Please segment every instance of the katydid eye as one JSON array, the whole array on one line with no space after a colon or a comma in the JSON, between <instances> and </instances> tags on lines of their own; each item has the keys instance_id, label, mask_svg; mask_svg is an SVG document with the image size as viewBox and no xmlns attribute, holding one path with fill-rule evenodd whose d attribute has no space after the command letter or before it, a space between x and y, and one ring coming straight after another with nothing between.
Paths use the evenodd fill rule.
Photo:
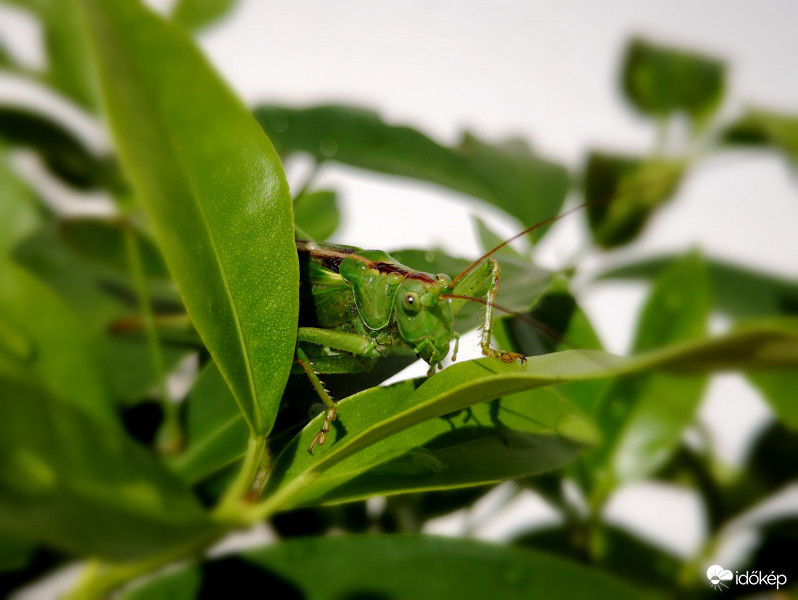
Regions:
<instances>
[{"instance_id":1,"label":"katydid eye","mask_svg":"<svg viewBox=\"0 0 798 600\"><path fill-rule=\"evenodd\" d=\"M402 300L402 307L408 314L413 315L417 314L421 310L421 305L418 294L413 292L408 292L403 295Z\"/></svg>"},{"instance_id":2,"label":"katydid eye","mask_svg":"<svg viewBox=\"0 0 798 600\"><path fill-rule=\"evenodd\" d=\"M438 284L442 287L449 288L451 284L452 280L447 274L440 273L434 276Z\"/></svg>"}]
</instances>

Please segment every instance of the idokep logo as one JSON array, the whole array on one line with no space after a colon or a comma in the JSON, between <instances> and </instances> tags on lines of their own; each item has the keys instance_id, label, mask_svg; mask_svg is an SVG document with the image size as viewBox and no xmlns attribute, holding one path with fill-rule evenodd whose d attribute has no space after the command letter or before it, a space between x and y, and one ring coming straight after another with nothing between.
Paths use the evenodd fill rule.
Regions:
<instances>
[{"instance_id":1,"label":"idokep logo","mask_svg":"<svg viewBox=\"0 0 798 600\"><path fill-rule=\"evenodd\" d=\"M721 590L729 586L722 582L733 580L733 575L731 571L725 569L719 565L712 565L707 570L706 574L713 588L717 590Z\"/></svg>"},{"instance_id":2,"label":"idokep logo","mask_svg":"<svg viewBox=\"0 0 798 600\"><path fill-rule=\"evenodd\" d=\"M721 590L729 587L725 582L732 582L738 585L769 586L775 586L777 590L788 582L786 575L773 572L764 574L760 571L746 571L742 573L737 572L736 576L729 570L725 569L719 565L712 565L707 570L706 574L709 581L713 588L717 590Z\"/></svg>"}]
</instances>

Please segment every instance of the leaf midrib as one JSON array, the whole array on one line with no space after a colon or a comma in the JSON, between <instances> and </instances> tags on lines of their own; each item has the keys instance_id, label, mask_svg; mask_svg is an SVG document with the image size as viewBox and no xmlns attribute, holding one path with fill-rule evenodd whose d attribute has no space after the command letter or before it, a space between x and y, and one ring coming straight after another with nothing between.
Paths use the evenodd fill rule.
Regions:
<instances>
[{"instance_id":1,"label":"leaf midrib","mask_svg":"<svg viewBox=\"0 0 798 600\"><path fill-rule=\"evenodd\" d=\"M253 403L252 419L251 423L243 404L242 399L236 398L247 422L253 432L261 433L262 424L257 393L252 368L252 361L243 331L238 308L231 290L226 271L221 260L217 244L201 202L194 179L191 175L179 146L174 138L174 134L165 115L160 94L152 94L152 86L150 81L142 76L142 72L137 62L130 59L128 53L123 53L129 66L142 86L147 105L152 106L167 146L166 150L175 158L180 172L188 185L188 191L200 217L222 282L222 288L228 300L233 319L235 333L242 351L246 377ZM233 393L236 397L236 387L232 385L224 371L220 368L223 377ZM92 36L92 44L96 52L98 48L97 36ZM84 5L84 9L97 13ZM219 365L225 361L217 361Z\"/></svg>"}]
</instances>

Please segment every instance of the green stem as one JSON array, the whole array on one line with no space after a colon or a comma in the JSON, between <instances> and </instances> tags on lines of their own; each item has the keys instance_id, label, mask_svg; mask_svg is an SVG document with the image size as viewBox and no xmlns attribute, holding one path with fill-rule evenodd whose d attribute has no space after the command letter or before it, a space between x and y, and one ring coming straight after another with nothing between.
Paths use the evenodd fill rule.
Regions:
<instances>
[{"instance_id":1,"label":"green stem","mask_svg":"<svg viewBox=\"0 0 798 600\"><path fill-rule=\"evenodd\" d=\"M97 562L90 562L75 587L65 596L63 600L98 600L106 597L110 592L136 578L166 566L173 562L193 556L198 556L211 544L219 539L224 532L215 532L214 534L204 536L187 545L176 548L169 551L140 561L120 565L104 564Z\"/></svg>"},{"instance_id":2,"label":"green stem","mask_svg":"<svg viewBox=\"0 0 798 600\"><path fill-rule=\"evenodd\" d=\"M153 369L155 374L161 397L161 402L164 418L161 424L156 438L158 449L165 454L172 454L178 451L182 445L182 433L179 421L178 406L170 396L166 380L166 372L162 353L146 283L146 279L141 261L141 254L134 230L130 224L125 222L123 226L126 252L139 304Z\"/></svg>"},{"instance_id":3,"label":"green stem","mask_svg":"<svg viewBox=\"0 0 798 600\"><path fill-rule=\"evenodd\" d=\"M233 527L250 525L256 521L254 513L246 510L246 499L252 493L259 493L269 471L270 462L265 438L254 436L249 441L247 450L241 470L213 512L213 519L219 523L219 527L212 534L206 535L187 544L149 558L123 565L105 564L93 561L89 564L74 589L66 596L65 600L93 600L106 597L113 590L134 579L164 567L176 561L198 556L211 544L215 542Z\"/></svg>"},{"instance_id":4,"label":"green stem","mask_svg":"<svg viewBox=\"0 0 798 600\"><path fill-rule=\"evenodd\" d=\"M242 521L244 506L243 505L249 495L253 485L262 486L265 476L268 472L269 458L265 438L251 434L243 463L236 478L227 490L214 511L214 517L225 520ZM248 518L243 520L247 523L251 522Z\"/></svg>"}]
</instances>

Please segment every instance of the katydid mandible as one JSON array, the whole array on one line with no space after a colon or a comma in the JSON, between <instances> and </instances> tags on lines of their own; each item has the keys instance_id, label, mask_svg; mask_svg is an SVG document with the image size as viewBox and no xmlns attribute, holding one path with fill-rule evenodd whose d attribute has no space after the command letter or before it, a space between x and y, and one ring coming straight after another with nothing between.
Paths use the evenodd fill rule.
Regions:
<instances>
[{"instance_id":1,"label":"katydid mandible","mask_svg":"<svg viewBox=\"0 0 798 600\"><path fill-rule=\"evenodd\" d=\"M395 346L404 344L430 365L428 375L432 375L449 353L451 341L455 340L454 361L459 336L454 329L454 316L466 301L476 301L486 306L480 343L483 355L496 358L505 362L526 361L524 355L493 349L491 345L493 314L500 276L499 264L490 256L509 242L582 208L580 206L533 225L504 242L481 257L454 279L445 274L430 274L405 267L383 251L295 240L300 262L302 307L297 338L296 359L306 373L326 409L324 422L307 450L312 454L315 445L323 445L337 413L336 404L319 379L318 374L350 372L368 370L376 360L390 353Z\"/></svg>"}]
</instances>

